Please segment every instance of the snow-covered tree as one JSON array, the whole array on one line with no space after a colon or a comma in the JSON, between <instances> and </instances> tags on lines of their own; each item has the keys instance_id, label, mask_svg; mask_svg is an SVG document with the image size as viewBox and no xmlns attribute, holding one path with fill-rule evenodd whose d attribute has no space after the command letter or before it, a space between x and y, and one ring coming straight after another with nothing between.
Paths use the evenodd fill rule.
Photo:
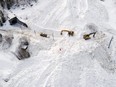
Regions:
<instances>
[{"instance_id":1,"label":"snow-covered tree","mask_svg":"<svg viewBox=\"0 0 116 87\"><path fill-rule=\"evenodd\" d=\"M20 6L18 5L23 5L27 4L28 5L29 4L30 6L30 3L34 1L35 2L37 2L37 0L0 0L0 5L4 8L6 8L10 9L13 5Z\"/></svg>"}]
</instances>

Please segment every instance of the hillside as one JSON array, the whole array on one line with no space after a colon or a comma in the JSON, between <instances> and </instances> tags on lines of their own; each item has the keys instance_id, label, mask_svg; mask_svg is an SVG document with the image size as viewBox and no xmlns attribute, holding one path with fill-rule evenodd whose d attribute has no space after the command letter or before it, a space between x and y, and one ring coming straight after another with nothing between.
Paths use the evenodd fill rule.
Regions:
<instances>
[{"instance_id":1,"label":"hillside","mask_svg":"<svg viewBox=\"0 0 116 87\"><path fill-rule=\"evenodd\" d=\"M116 1L114 0L45 0L31 1L26 0L24 3L19 1L18 6L14 3L9 9L5 8L0 9L3 13L6 20L0 28L0 87L115 87L116 85L116 44L115 45L116 39L116 32L115 25L116 21L115 17L116 17L115 13L116 9ZM15 16L15 23L11 26L10 20ZM90 34L89 39L85 40L84 35ZM70 34L72 30L74 34ZM3 17L0 15L1 19Z\"/></svg>"}]
</instances>

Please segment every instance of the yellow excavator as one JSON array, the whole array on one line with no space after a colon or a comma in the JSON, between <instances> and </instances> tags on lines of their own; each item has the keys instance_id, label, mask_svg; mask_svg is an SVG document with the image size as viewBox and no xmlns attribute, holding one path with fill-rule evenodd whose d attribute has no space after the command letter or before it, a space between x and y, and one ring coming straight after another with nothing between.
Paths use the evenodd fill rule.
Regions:
<instances>
[{"instance_id":1,"label":"yellow excavator","mask_svg":"<svg viewBox=\"0 0 116 87\"><path fill-rule=\"evenodd\" d=\"M88 34L84 34L83 37L85 40L88 40L92 38L89 36L93 35L94 38L96 33L97 32L95 32Z\"/></svg>"},{"instance_id":2,"label":"yellow excavator","mask_svg":"<svg viewBox=\"0 0 116 87\"><path fill-rule=\"evenodd\" d=\"M63 35L63 32L68 32L69 37L70 36L74 36L74 31L65 30L61 30L61 33L59 34Z\"/></svg>"}]
</instances>

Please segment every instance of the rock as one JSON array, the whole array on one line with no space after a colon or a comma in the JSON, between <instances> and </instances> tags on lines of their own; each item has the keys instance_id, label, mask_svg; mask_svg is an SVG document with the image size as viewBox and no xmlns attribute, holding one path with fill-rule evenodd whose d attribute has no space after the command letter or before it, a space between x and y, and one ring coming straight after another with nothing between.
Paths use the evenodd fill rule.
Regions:
<instances>
[{"instance_id":1,"label":"rock","mask_svg":"<svg viewBox=\"0 0 116 87\"><path fill-rule=\"evenodd\" d=\"M2 34L1 33L0 36L0 44L3 40Z\"/></svg>"},{"instance_id":2,"label":"rock","mask_svg":"<svg viewBox=\"0 0 116 87\"><path fill-rule=\"evenodd\" d=\"M5 18L3 13L0 9L0 26L3 26L3 22L4 24L6 22L6 18Z\"/></svg>"},{"instance_id":3,"label":"rock","mask_svg":"<svg viewBox=\"0 0 116 87\"><path fill-rule=\"evenodd\" d=\"M20 44L18 48L17 56L19 60L25 59L30 57L30 54L28 50L29 43L26 38L21 38L20 40Z\"/></svg>"},{"instance_id":4,"label":"rock","mask_svg":"<svg viewBox=\"0 0 116 87\"><path fill-rule=\"evenodd\" d=\"M30 53L25 49L21 48L19 48L18 53L18 59L20 60L25 59L30 57Z\"/></svg>"},{"instance_id":5,"label":"rock","mask_svg":"<svg viewBox=\"0 0 116 87\"><path fill-rule=\"evenodd\" d=\"M9 21L10 25L15 25L18 21L17 17L13 17L15 18L11 18Z\"/></svg>"},{"instance_id":6,"label":"rock","mask_svg":"<svg viewBox=\"0 0 116 87\"><path fill-rule=\"evenodd\" d=\"M10 25L12 25L19 24L25 26L23 27L27 27L29 26L25 23L21 21L16 17L12 18L9 20Z\"/></svg>"},{"instance_id":7,"label":"rock","mask_svg":"<svg viewBox=\"0 0 116 87\"><path fill-rule=\"evenodd\" d=\"M3 24L0 20L0 26L3 26Z\"/></svg>"},{"instance_id":8,"label":"rock","mask_svg":"<svg viewBox=\"0 0 116 87\"><path fill-rule=\"evenodd\" d=\"M4 49L8 49L12 44L13 37L9 36L4 36L4 39L2 47Z\"/></svg>"},{"instance_id":9,"label":"rock","mask_svg":"<svg viewBox=\"0 0 116 87\"><path fill-rule=\"evenodd\" d=\"M28 40L26 40L28 39L24 37L20 39L20 44L21 46L25 45L28 46L29 44Z\"/></svg>"}]
</instances>

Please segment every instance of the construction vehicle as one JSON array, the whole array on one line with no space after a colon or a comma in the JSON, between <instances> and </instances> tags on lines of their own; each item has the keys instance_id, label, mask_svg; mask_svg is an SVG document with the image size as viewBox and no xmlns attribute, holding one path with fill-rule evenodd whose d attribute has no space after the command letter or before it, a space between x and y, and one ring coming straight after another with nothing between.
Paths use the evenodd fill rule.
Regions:
<instances>
[{"instance_id":1,"label":"construction vehicle","mask_svg":"<svg viewBox=\"0 0 116 87\"><path fill-rule=\"evenodd\" d=\"M88 34L84 34L83 37L85 40L88 40L92 38L89 36L93 35L94 38L96 33L97 32L95 32Z\"/></svg>"},{"instance_id":2,"label":"construction vehicle","mask_svg":"<svg viewBox=\"0 0 116 87\"><path fill-rule=\"evenodd\" d=\"M45 37L46 37L47 39L48 35L44 33L40 33L40 36Z\"/></svg>"},{"instance_id":3,"label":"construction vehicle","mask_svg":"<svg viewBox=\"0 0 116 87\"><path fill-rule=\"evenodd\" d=\"M68 32L69 37L70 36L74 36L74 31L64 30L62 30L60 34L63 35L63 32Z\"/></svg>"}]
</instances>

